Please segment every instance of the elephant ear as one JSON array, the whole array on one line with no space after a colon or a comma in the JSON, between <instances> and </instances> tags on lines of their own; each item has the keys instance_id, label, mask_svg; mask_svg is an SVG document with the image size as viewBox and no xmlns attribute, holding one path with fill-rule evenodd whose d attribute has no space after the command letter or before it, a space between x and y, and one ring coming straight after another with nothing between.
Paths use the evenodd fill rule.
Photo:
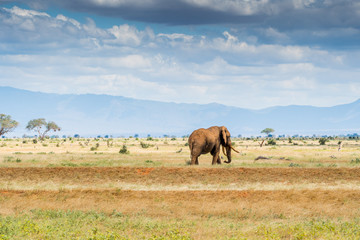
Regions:
<instances>
[{"instance_id":1,"label":"elephant ear","mask_svg":"<svg viewBox=\"0 0 360 240\"><path fill-rule=\"evenodd\" d=\"M224 126L222 127L221 128L221 135L223 139L225 147L227 144L226 129Z\"/></svg>"}]
</instances>

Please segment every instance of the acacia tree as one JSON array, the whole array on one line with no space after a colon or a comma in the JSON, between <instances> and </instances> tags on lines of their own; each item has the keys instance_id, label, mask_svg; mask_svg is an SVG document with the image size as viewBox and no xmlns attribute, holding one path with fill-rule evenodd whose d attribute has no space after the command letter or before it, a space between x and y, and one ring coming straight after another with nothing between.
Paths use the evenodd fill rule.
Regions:
<instances>
[{"instance_id":1,"label":"acacia tree","mask_svg":"<svg viewBox=\"0 0 360 240\"><path fill-rule=\"evenodd\" d=\"M26 125L26 129L35 131L38 133L39 139L43 140L48 132L52 130L55 132L58 131L62 130L61 129L56 123L52 121L46 122L47 121L43 118L37 118L39 119L34 119L29 121L27 127Z\"/></svg>"},{"instance_id":2,"label":"acacia tree","mask_svg":"<svg viewBox=\"0 0 360 240\"><path fill-rule=\"evenodd\" d=\"M267 134L267 136L271 135L269 134L275 131L274 129L270 128L266 128L260 132L263 133Z\"/></svg>"},{"instance_id":3,"label":"acacia tree","mask_svg":"<svg viewBox=\"0 0 360 240\"><path fill-rule=\"evenodd\" d=\"M5 134L12 131L13 130L18 126L18 122L12 119L10 115L0 114L0 136L4 135Z\"/></svg>"}]
</instances>

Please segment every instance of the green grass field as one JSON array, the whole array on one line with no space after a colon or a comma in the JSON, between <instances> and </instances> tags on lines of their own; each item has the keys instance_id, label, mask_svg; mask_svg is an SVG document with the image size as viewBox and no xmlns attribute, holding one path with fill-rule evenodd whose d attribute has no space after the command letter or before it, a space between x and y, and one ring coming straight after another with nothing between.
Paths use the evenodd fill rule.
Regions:
<instances>
[{"instance_id":1,"label":"green grass field","mask_svg":"<svg viewBox=\"0 0 360 240\"><path fill-rule=\"evenodd\" d=\"M210 218L199 221L191 220L163 219L162 220L140 216L130 216L115 212L109 214L94 212L68 211L47 210L33 210L28 213L15 216L0 217L0 239L120 239L205 239L203 238L212 239L360 239L360 225L359 219L345 220L333 220L317 218L300 221L279 221L275 219L236 219ZM206 229L222 229L218 232L210 232Z\"/></svg>"}]
</instances>

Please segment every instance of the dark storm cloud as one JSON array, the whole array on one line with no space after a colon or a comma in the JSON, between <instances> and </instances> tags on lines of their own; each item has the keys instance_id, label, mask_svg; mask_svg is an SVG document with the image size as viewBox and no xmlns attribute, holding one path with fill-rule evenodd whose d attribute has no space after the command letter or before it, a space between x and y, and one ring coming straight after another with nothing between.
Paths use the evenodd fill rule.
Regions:
<instances>
[{"instance_id":1,"label":"dark storm cloud","mask_svg":"<svg viewBox=\"0 0 360 240\"><path fill-rule=\"evenodd\" d=\"M90 0L66 0L58 1L53 0L47 1L41 0L37 0L29 3L32 7L41 8L41 6L45 8L54 5L61 6L73 11L92 13L103 16L109 16L122 18L128 20L132 20L153 23L159 23L171 25L206 24L253 24L254 26L269 27L274 27L278 29L309 28L353 27L357 28L360 27L360 4L354 0L271 0L267 1L261 0L254 1L234 0L170 0Z\"/></svg>"},{"instance_id":2,"label":"dark storm cloud","mask_svg":"<svg viewBox=\"0 0 360 240\"><path fill-rule=\"evenodd\" d=\"M258 18L263 18L260 16L247 15L248 16L231 13L225 11L221 11L204 6L199 6L195 4L177 0L173 1L163 0L144 1L142 4L137 1L123 1L117 4L113 4L101 3L78 0L79 1L62 1L61 3L57 3L68 9L83 12L91 12L103 16L117 17L129 20L153 23L158 23L172 25L206 24L237 23L250 23L259 21Z\"/></svg>"}]
</instances>

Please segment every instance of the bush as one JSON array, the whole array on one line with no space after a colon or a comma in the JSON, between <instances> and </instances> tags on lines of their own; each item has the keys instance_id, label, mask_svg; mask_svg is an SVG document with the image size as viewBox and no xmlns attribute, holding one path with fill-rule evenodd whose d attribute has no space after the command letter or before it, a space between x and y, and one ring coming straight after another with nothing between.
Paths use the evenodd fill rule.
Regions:
<instances>
[{"instance_id":1,"label":"bush","mask_svg":"<svg viewBox=\"0 0 360 240\"><path fill-rule=\"evenodd\" d=\"M19 163L23 161L19 158L18 158L14 159L16 158L9 156L11 157L5 157L3 161L4 162L5 162L16 163L14 162Z\"/></svg>"},{"instance_id":2,"label":"bush","mask_svg":"<svg viewBox=\"0 0 360 240\"><path fill-rule=\"evenodd\" d=\"M97 142L95 147L91 147L90 150L90 151L94 151L98 149L100 145L99 146L99 142L98 144Z\"/></svg>"},{"instance_id":3,"label":"bush","mask_svg":"<svg viewBox=\"0 0 360 240\"><path fill-rule=\"evenodd\" d=\"M291 163L290 162L289 167L301 167L299 164L295 163Z\"/></svg>"},{"instance_id":4,"label":"bush","mask_svg":"<svg viewBox=\"0 0 360 240\"><path fill-rule=\"evenodd\" d=\"M274 139L270 139L269 141L268 139L267 145L276 145L276 141Z\"/></svg>"},{"instance_id":5,"label":"bush","mask_svg":"<svg viewBox=\"0 0 360 240\"><path fill-rule=\"evenodd\" d=\"M130 153L127 149L126 145L123 145L119 152L121 154L129 154Z\"/></svg>"},{"instance_id":6,"label":"bush","mask_svg":"<svg viewBox=\"0 0 360 240\"><path fill-rule=\"evenodd\" d=\"M109 139L107 139L106 143L107 141L107 147L109 147L113 146L113 139L111 138Z\"/></svg>"},{"instance_id":7,"label":"bush","mask_svg":"<svg viewBox=\"0 0 360 240\"><path fill-rule=\"evenodd\" d=\"M140 142L141 147L144 148L148 148L154 145L143 143L145 142Z\"/></svg>"},{"instance_id":8,"label":"bush","mask_svg":"<svg viewBox=\"0 0 360 240\"><path fill-rule=\"evenodd\" d=\"M33 139L33 143L36 144L37 144L38 140L37 142L37 139Z\"/></svg>"},{"instance_id":9,"label":"bush","mask_svg":"<svg viewBox=\"0 0 360 240\"><path fill-rule=\"evenodd\" d=\"M360 164L360 158L356 158L355 160L353 159L351 160L351 164Z\"/></svg>"},{"instance_id":10,"label":"bush","mask_svg":"<svg viewBox=\"0 0 360 240\"><path fill-rule=\"evenodd\" d=\"M329 141L327 138L320 138L319 141L320 146L321 145L325 145L325 143Z\"/></svg>"}]
</instances>

